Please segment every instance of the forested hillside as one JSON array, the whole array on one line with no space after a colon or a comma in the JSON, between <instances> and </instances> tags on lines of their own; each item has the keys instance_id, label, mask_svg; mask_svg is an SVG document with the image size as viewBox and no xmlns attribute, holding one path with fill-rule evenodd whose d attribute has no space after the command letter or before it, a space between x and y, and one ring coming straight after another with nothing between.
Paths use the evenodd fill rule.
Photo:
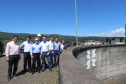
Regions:
<instances>
[{"instance_id":1,"label":"forested hillside","mask_svg":"<svg viewBox=\"0 0 126 84\"><path fill-rule=\"evenodd\" d=\"M37 35L38 34L34 34L22 33L14 33L0 32L0 40L5 46L6 44L6 43L12 40L13 35L18 35L19 39L18 40L19 43L21 43L26 40L26 36L29 35L33 38L30 40L34 41L34 39ZM47 40L51 39L50 38L50 36L54 36L54 38L56 37L60 37L59 38L60 41L64 39L65 40L71 42L71 41L75 42L76 41L76 37L74 36L67 36L56 34L42 34L42 36L47 36ZM94 40L104 42L104 39L106 38L102 37L94 37L96 36L92 37L93 36L89 37L78 37L78 41L83 42L83 41Z\"/></svg>"}]
</instances>

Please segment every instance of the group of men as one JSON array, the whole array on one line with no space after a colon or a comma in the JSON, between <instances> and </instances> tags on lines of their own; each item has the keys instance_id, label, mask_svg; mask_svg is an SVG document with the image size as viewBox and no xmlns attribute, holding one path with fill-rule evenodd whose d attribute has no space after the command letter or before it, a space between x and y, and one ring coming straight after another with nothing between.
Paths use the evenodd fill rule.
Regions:
<instances>
[{"instance_id":1,"label":"group of men","mask_svg":"<svg viewBox=\"0 0 126 84\"><path fill-rule=\"evenodd\" d=\"M64 41L63 39L61 44L58 40L58 37L55 38L55 42L53 42L53 38L55 37L51 36L50 37L50 42L46 41L46 36L43 36L43 40L41 40L41 34L38 34L36 38L35 39L35 43L31 42L31 36L27 36L27 41L23 42L21 45L17 42L18 38L18 36L14 35L13 37L13 41L12 41L8 43L7 42L6 51L6 60L8 63L8 75L7 80L9 81L11 78L12 72L12 68L14 64L13 73L13 78L18 78L18 76L16 74L18 67L18 63L21 58L21 48L24 47L24 74L27 70L26 68L28 63L28 69L29 73L30 73L34 74L36 70L35 66L36 64L36 60L37 62L37 70L39 74L40 72L41 68L43 73L46 70L47 66L45 58L47 58L49 70L50 70L51 72L53 67L57 67L59 65L59 61L60 55L64 49L65 50L66 50L66 46L64 45ZM31 63L31 58L32 60L32 66ZM42 60L42 66L41 63L41 58ZM57 61L56 59L57 57Z\"/></svg>"}]
</instances>

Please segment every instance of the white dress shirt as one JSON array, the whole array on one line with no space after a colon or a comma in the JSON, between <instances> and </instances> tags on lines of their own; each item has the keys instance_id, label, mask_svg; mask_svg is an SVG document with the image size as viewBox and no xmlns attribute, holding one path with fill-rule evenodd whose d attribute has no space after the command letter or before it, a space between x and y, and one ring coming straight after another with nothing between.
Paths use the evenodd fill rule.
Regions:
<instances>
[{"instance_id":1,"label":"white dress shirt","mask_svg":"<svg viewBox=\"0 0 126 84\"><path fill-rule=\"evenodd\" d=\"M31 49L33 42L30 41L28 44L28 41L23 42L20 46L20 47L24 47L24 52L30 52L31 50Z\"/></svg>"},{"instance_id":2,"label":"white dress shirt","mask_svg":"<svg viewBox=\"0 0 126 84\"><path fill-rule=\"evenodd\" d=\"M50 40L49 43L49 49L54 50L54 42Z\"/></svg>"},{"instance_id":3,"label":"white dress shirt","mask_svg":"<svg viewBox=\"0 0 126 84\"><path fill-rule=\"evenodd\" d=\"M20 44L18 43L15 44L14 41L10 41L12 42L7 43L6 50L6 57L9 57L9 55L21 55L21 53Z\"/></svg>"},{"instance_id":4,"label":"white dress shirt","mask_svg":"<svg viewBox=\"0 0 126 84\"><path fill-rule=\"evenodd\" d=\"M61 46L61 52L64 48L64 45L62 43Z\"/></svg>"},{"instance_id":5,"label":"white dress shirt","mask_svg":"<svg viewBox=\"0 0 126 84\"><path fill-rule=\"evenodd\" d=\"M42 49L41 48L42 52L48 52L49 50L49 42L45 41L47 42L42 41L41 43ZM42 53L41 52L41 54L42 54Z\"/></svg>"}]
</instances>

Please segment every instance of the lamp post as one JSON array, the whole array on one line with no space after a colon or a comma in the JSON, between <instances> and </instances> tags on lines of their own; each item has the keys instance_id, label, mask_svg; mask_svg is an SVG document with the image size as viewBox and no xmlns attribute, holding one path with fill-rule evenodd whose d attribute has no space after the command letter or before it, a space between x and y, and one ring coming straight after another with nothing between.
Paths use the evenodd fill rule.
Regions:
<instances>
[{"instance_id":1,"label":"lamp post","mask_svg":"<svg viewBox=\"0 0 126 84\"><path fill-rule=\"evenodd\" d=\"M126 43L126 23L125 25L125 45Z\"/></svg>"},{"instance_id":2,"label":"lamp post","mask_svg":"<svg viewBox=\"0 0 126 84\"><path fill-rule=\"evenodd\" d=\"M78 42L77 31L77 9L76 0L75 1L75 9L76 21L76 46L78 46Z\"/></svg>"}]
</instances>

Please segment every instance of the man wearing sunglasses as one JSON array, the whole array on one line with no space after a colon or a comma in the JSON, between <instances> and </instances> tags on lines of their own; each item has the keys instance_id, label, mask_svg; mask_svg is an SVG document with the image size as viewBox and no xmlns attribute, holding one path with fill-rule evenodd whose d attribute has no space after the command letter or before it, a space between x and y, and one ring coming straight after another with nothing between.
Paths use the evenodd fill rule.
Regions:
<instances>
[{"instance_id":1,"label":"man wearing sunglasses","mask_svg":"<svg viewBox=\"0 0 126 84\"><path fill-rule=\"evenodd\" d=\"M35 43L32 45L30 55L31 53L31 59L33 60L32 63L32 74L36 73L35 72L35 66L37 60L37 69L38 73L40 73L40 69L41 65L40 61L41 55L41 50L42 46L38 43L38 37L35 38Z\"/></svg>"}]
</instances>

